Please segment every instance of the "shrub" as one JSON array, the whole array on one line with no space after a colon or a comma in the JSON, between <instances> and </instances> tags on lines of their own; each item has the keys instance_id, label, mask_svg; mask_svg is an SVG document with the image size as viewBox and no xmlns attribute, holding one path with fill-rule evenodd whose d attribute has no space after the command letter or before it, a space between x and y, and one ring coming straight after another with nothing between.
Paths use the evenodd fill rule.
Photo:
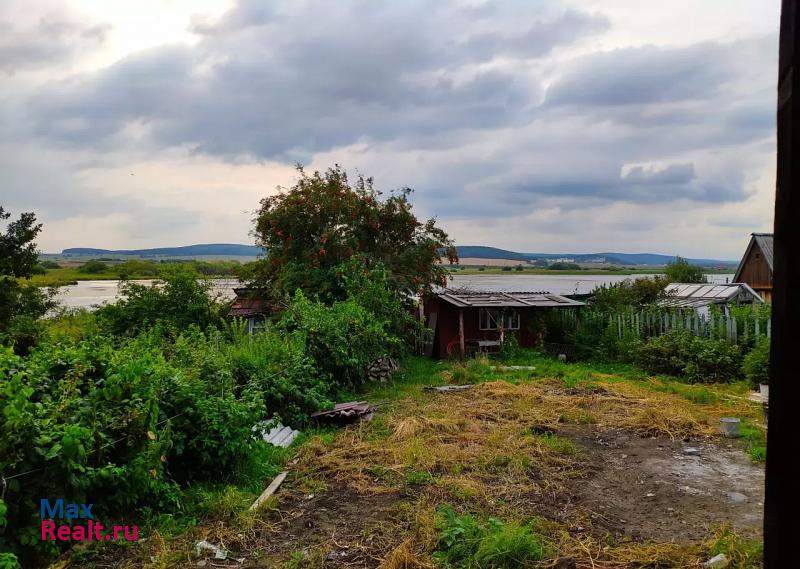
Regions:
<instances>
[{"instance_id":1,"label":"shrub","mask_svg":"<svg viewBox=\"0 0 800 569\"><path fill-rule=\"evenodd\" d=\"M746 379L756 386L761 383L769 383L770 359L770 340L766 338L762 338L748 354L744 357L743 368Z\"/></svg>"},{"instance_id":2,"label":"shrub","mask_svg":"<svg viewBox=\"0 0 800 569\"><path fill-rule=\"evenodd\" d=\"M203 279L190 267L179 265L164 271L163 281L149 286L130 282L123 282L120 286L120 299L114 304L106 305L97 310L97 316L102 328L115 335L124 336L132 336L153 326L160 324L182 329L193 324L202 327L219 324L220 316L225 306L210 296L211 282Z\"/></svg>"},{"instance_id":3,"label":"shrub","mask_svg":"<svg viewBox=\"0 0 800 569\"><path fill-rule=\"evenodd\" d=\"M682 330L672 330L661 336L638 343L634 349L634 360L641 367L650 373L683 376L694 382L734 381L742 378L742 358L739 349L724 340L704 338Z\"/></svg>"},{"instance_id":4,"label":"shrub","mask_svg":"<svg viewBox=\"0 0 800 569\"><path fill-rule=\"evenodd\" d=\"M297 291L288 310L284 314L279 326L286 331L297 334L304 340L306 353L313 359L323 379L332 383L336 388L359 389L367 379L367 367L378 359L402 349L402 342L398 337L388 332L389 322L376 318L375 314L353 299L333 303L329 306L306 298L301 291Z\"/></svg>"},{"instance_id":5,"label":"shrub","mask_svg":"<svg viewBox=\"0 0 800 569\"><path fill-rule=\"evenodd\" d=\"M78 266L77 272L85 274L99 274L103 273L108 269L108 265L98 260L92 260L88 261L79 267Z\"/></svg>"},{"instance_id":6,"label":"shrub","mask_svg":"<svg viewBox=\"0 0 800 569\"><path fill-rule=\"evenodd\" d=\"M222 389L215 377L206 378L194 368L187 371L172 364L158 344L164 340L153 334L117 345L100 335L72 344L43 345L23 359L6 350L0 352L0 470L9 482L5 494L7 528L0 532L0 548L16 554L24 566L37 565L57 554L59 545L38 539L36 514L41 497L60 497L71 503L92 502L100 519L115 520L150 511L175 512L181 504L179 483L189 480L211 480L236 477L239 472L253 471L249 463L263 443L252 436L252 426L266 415L258 392L245 389Z\"/></svg>"}]
</instances>

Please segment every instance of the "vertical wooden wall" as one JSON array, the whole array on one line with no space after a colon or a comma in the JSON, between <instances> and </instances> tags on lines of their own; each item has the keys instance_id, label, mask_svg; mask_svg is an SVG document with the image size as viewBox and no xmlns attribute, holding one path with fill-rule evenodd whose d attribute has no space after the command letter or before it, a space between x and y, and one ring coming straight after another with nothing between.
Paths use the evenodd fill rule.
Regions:
<instances>
[{"instance_id":1,"label":"vertical wooden wall","mask_svg":"<svg viewBox=\"0 0 800 569\"><path fill-rule=\"evenodd\" d=\"M800 0L783 0L781 13L778 83L778 149L774 239L773 333L771 353L770 404L766 474L765 531L765 568L800 567L800 547L798 540L800 525L800 431L796 418L800 409L800 341L792 332L792 323L800 322L800 207L800 108L795 112L795 92L800 93Z\"/></svg>"}]
</instances>

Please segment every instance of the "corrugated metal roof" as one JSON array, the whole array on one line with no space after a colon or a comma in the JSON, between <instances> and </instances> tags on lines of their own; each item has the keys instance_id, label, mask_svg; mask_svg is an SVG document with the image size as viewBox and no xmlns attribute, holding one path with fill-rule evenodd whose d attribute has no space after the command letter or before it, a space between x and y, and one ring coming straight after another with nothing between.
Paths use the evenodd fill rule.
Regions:
<instances>
[{"instance_id":1,"label":"corrugated metal roof","mask_svg":"<svg viewBox=\"0 0 800 569\"><path fill-rule=\"evenodd\" d=\"M335 405L333 409L329 410L312 413L310 416L317 419L339 422L349 421L359 419L369 419L377 407L364 401L355 401L353 402L339 403Z\"/></svg>"},{"instance_id":2,"label":"corrugated metal roof","mask_svg":"<svg viewBox=\"0 0 800 569\"><path fill-rule=\"evenodd\" d=\"M274 420L272 421L264 421L253 427L253 431L259 434L263 440L275 446L286 448L290 445L300 433L297 431Z\"/></svg>"},{"instance_id":3,"label":"corrugated metal roof","mask_svg":"<svg viewBox=\"0 0 800 569\"><path fill-rule=\"evenodd\" d=\"M502 292L480 291L445 290L436 294L439 298L458 307L515 307L519 308L530 307L559 307L581 306L585 304L563 296L550 294L546 292Z\"/></svg>"},{"instance_id":4,"label":"corrugated metal roof","mask_svg":"<svg viewBox=\"0 0 800 569\"><path fill-rule=\"evenodd\" d=\"M715 304L725 304L731 302L763 302L760 296L748 285L744 283L714 284L690 283L671 283L665 288L666 298L658 303L662 305L676 307L700 307Z\"/></svg>"}]
</instances>

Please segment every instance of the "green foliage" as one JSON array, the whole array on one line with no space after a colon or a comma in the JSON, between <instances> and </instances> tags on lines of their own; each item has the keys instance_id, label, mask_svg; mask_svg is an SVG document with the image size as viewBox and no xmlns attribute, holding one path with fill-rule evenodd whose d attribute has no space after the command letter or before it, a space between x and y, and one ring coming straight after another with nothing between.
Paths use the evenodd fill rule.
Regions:
<instances>
[{"instance_id":1,"label":"green foliage","mask_svg":"<svg viewBox=\"0 0 800 569\"><path fill-rule=\"evenodd\" d=\"M327 306L321 302L311 300L298 290L279 324L284 331L298 334L303 338L306 352L316 365L324 380L342 389L359 389L367 379L366 371L369 365L379 359L402 350L403 345L400 339L389 332L390 324L376 318L374 313L352 298Z\"/></svg>"},{"instance_id":2,"label":"green foliage","mask_svg":"<svg viewBox=\"0 0 800 569\"><path fill-rule=\"evenodd\" d=\"M570 262L565 262L561 261L559 262L555 262L546 266L547 270L580 270L581 268L578 263Z\"/></svg>"},{"instance_id":3,"label":"green foliage","mask_svg":"<svg viewBox=\"0 0 800 569\"><path fill-rule=\"evenodd\" d=\"M408 189L402 189L385 199L374 189L372 179L359 176L355 184L351 185L345 171L337 166L323 173L315 172L309 176L299 167L299 179L292 188L262 200L256 223L255 231L259 244L270 253L266 259L258 263L252 276L255 281L269 285L279 296L292 294L299 289L328 303L347 298L336 273L340 265L355 255L362 255L370 264L381 262L391 276L391 284L396 291L411 295L430 289L434 284L445 284L448 273L446 267L438 262L442 254L452 262L457 261L455 249L446 233L436 226L434 218L421 223L412 212Z\"/></svg>"},{"instance_id":4,"label":"green foliage","mask_svg":"<svg viewBox=\"0 0 800 569\"><path fill-rule=\"evenodd\" d=\"M92 501L102 519L119 519L137 513L178 511L181 506L180 484L190 481L257 478L265 466L252 464L254 460L264 461L263 442L253 437L252 426L266 417L263 394L249 385L239 386L226 376L225 353L211 352L198 331L188 337L180 336L172 347L154 332L118 345L98 335L75 343L50 344L35 349L24 360L7 350L0 353L0 470L9 482L6 494L8 528L0 537L0 546L16 553L27 567L58 553L55 544L37 539L35 517L40 497L57 496L76 502ZM190 358L185 356L188 349L197 352Z\"/></svg>"},{"instance_id":5,"label":"green foliage","mask_svg":"<svg viewBox=\"0 0 800 569\"><path fill-rule=\"evenodd\" d=\"M763 567L763 540L759 539L745 538L739 535L730 526L724 526L718 532L710 548L709 558L719 554L725 554L731 562L731 567L743 569L757 569Z\"/></svg>"},{"instance_id":6,"label":"green foliage","mask_svg":"<svg viewBox=\"0 0 800 569\"><path fill-rule=\"evenodd\" d=\"M739 348L723 340L713 339L694 335L690 332L681 330L672 330L659 337L655 337L640 343L635 347L634 358L637 364L650 373L683 376L694 382L714 382L739 380L742 376L742 357Z\"/></svg>"},{"instance_id":7,"label":"green foliage","mask_svg":"<svg viewBox=\"0 0 800 569\"><path fill-rule=\"evenodd\" d=\"M762 383L766 384L769 383L770 364L770 340L763 336L756 344L754 348L744 357L743 364L743 368L745 377L752 385L756 386Z\"/></svg>"},{"instance_id":8,"label":"green foliage","mask_svg":"<svg viewBox=\"0 0 800 569\"><path fill-rule=\"evenodd\" d=\"M124 281L120 286L120 299L114 304L105 305L96 311L102 329L119 336L132 336L157 324L183 329L193 324L202 327L219 324L220 316L225 306L210 296L211 282L200 278L192 268L180 264L165 272L162 283L147 285Z\"/></svg>"},{"instance_id":9,"label":"green foliage","mask_svg":"<svg viewBox=\"0 0 800 569\"><path fill-rule=\"evenodd\" d=\"M751 458L754 462L763 463L766 459L766 447L767 443L766 436L766 432L764 428L745 419L740 423L740 434L747 446L747 451Z\"/></svg>"},{"instance_id":10,"label":"green foliage","mask_svg":"<svg viewBox=\"0 0 800 569\"><path fill-rule=\"evenodd\" d=\"M653 277L645 277L633 279L627 279L621 282L600 286L593 291L592 307L601 312L609 312L631 307L638 307L652 304L664 297L664 290L668 282L665 278L658 276Z\"/></svg>"},{"instance_id":11,"label":"green foliage","mask_svg":"<svg viewBox=\"0 0 800 569\"><path fill-rule=\"evenodd\" d=\"M512 522L505 523L495 518L490 518L483 524L469 514L458 515L451 506L444 506L438 512L436 526L440 533L438 548L434 555L435 560L446 567L462 567L468 569L507 569L532 566L546 557L546 548L543 538L535 533L528 527Z\"/></svg>"},{"instance_id":12,"label":"green foliage","mask_svg":"<svg viewBox=\"0 0 800 569\"><path fill-rule=\"evenodd\" d=\"M59 263L55 261L51 260L40 260L39 263L39 267L40 267L45 270L52 269L59 269L60 267Z\"/></svg>"},{"instance_id":13,"label":"green foliage","mask_svg":"<svg viewBox=\"0 0 800 569\"><path fill-rule=\"evenodd\" d=\"M85 274L98 274L106 272L108 268L107 264L99 260L91 259L79 267L78 271Z\"/></svg>"},{"instance_id":14,"label":"green foliage","mask_svg":"<svg viewBox=\"0 0 800 569\"><path fill-rule=\"evenodd\" d=\"M685 258L678 256L675 260L667 264L665 268L666 277L669 282L686 283L705 283L707 280L702 267L690 264Z\"/></svg>"},{"instance_id":15,"label":"green foliage","mask_svg":"<svg viewBox=\"0 0 800 569\"><path fill-rule=\"evenodd\" d=\"M53 289L44 290L30 284L21 284L20 279L29 279L40 271L35 239L41 230L41 224L37 224L34 213L23 213L17 220L7 223L5 231L0 231L0 345L12 345L21 354L25 353L39 340L40 332L34 322L55 306ZM0 223L10 219L10 215L0 205Z\"/></svg>"}]
</instances>

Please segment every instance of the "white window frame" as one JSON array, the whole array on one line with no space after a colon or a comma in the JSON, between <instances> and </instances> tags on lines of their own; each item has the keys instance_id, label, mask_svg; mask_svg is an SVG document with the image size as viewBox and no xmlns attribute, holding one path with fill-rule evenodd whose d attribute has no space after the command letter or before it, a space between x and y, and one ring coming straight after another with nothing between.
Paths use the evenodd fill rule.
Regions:
<instances>
[{"instance_id":1,"label":"white window frame","mask_svg":"<svg viewBox=\"0 0 800 569\"><path fill-rule=\"evenodd\" d=\"M514 309L507 309L479 307L479 329L485 331L500 330L498 319L502 316L503 324L503 330L520 330L520 315L518 310Z\"/></svg>"}]
</instances>

